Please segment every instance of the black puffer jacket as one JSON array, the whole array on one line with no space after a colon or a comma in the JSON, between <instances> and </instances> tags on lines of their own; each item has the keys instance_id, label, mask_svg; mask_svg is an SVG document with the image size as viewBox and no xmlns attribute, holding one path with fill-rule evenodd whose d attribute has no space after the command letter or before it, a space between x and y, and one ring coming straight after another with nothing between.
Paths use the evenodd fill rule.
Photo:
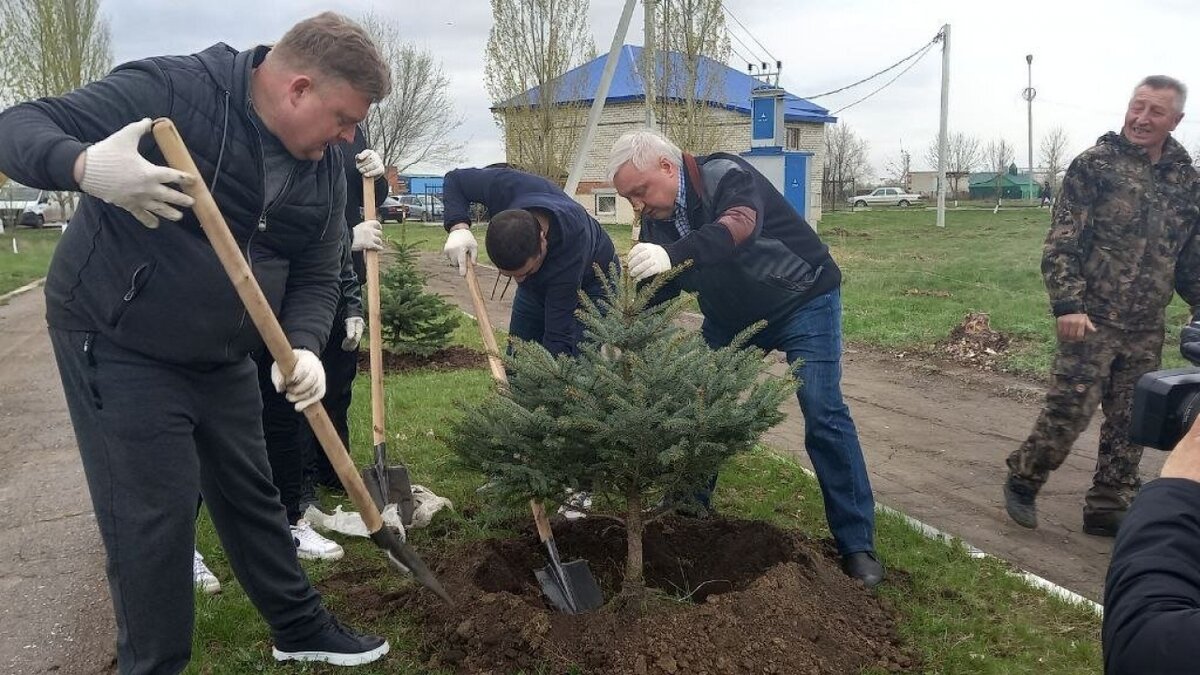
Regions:
<instances>
[{"instance_id":1,"label":"black puffer jacket","mask_svg":"<svg viewBox=\"0 0 1200 675\"><path fill-rule=\"evenodd\" d=\"M43 189L78 190L71 171L76 157L89 145L144 117L172 118L292 344L320 353L329 333L337 300L345 193L341 153L332 147L319 162L298 161L281 197L264 209L263 153L260 132L249 114L249 86L252 69L268 53L265 47L239 53L222 43L195 55L152 58L123 65L103 79L63 96L24 103L0 114L0 170L22 183ZM192 212L185 210L184 220L148 230L123 209L85 195L54 254L46 284L47 318L52 328L98 331L121 346L167 362L183 364L213 364L237 361L262 343ZM139 149L150 162L166 164L150 135L145 136Z\"/></svg>"}]
</instances>

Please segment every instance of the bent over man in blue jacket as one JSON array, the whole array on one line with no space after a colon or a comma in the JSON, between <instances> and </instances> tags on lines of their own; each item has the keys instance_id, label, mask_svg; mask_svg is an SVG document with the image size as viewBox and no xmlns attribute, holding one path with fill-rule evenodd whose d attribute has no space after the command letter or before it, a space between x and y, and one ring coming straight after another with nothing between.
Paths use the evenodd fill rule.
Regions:
<instances>
[{"instance_id":1,"label":"bent over man in blue jacket","mask_svg":"<svg viewBox=\"0 0 1200 675\"><path fill-rule=\"evenodd\" d=\"M256 368L248 355L262 343L221 264L191 211L193 200L170 185L200 179L207 184L296 353L296 367L287 379L273 366L274 385L300 410L322 398L326 379L318 357L329 335L337 302L346 188L340 152L329 146L353 137L355 125L391 88L390 70L362 28L337 14L325 13L298 23L276 44L239 52L221 43L193 55L150 58L120 66L105 78L63 96L19 104L0 115L0 170L33 187L86 193L52 258L45 287L49 331L107 559L107 573L117 621L118 667L122 674L175 673L185 669L191 654L194 603L192 571L196 494L202 493L234 572L272 632L275 658L352 665L373 661L389 651L387 641L348 630L329 614L302 570L265 451ZM148 134L153 117L171 117L197 163L199 177L169 169Z\"/></svg>"},{"instance_id":2,"label":"bent over man in blue jacket","mask_svg":"<svg viewBox=\"0 0 1200 675\"><path fill-rule=\"evenodd\" d=\"M643 213L640 242L633 247L627 260L631 276L644 280L690 260L691 266L672 279L658 299L666 300L684 290L696 293L703 316L702 335L713 348L728 345L739 332L762 320L767 324L751 341L757 348L783 351L799 378L798 398L805 420L805 442L822 490L828 523L837 543L845 572L870 587L882 581L884 571L874 552L874 501L856 428L841 394L841 330L840 271L814 230L765 177L739 157L723 153L693 158L654 130L628 132L615 142L609 160L609 177L617 191Z\"/></svg>"},{"instance_id":3,"label":"bent over man in blue jacket","mask_svg":"<svg viewBox=\"0 0 1200 675\"><path fill-rule=\"evenodd\" d=\"M584 329L575 316L580 289L594 299L602 297L603 287L593 268L597 263L605 274L617 257L610 237L581 205L547 179L510 168L458 169L446 174L443 187L444 224L449 234L444 251L465 276L467 256L475 257L478 245L470 230L469 203L482 203L491 215L485 242L489 256L499 269L518 283L509 325L510 336L540 343L552 354L575 354Z\"/></svg>"}]
</instances>

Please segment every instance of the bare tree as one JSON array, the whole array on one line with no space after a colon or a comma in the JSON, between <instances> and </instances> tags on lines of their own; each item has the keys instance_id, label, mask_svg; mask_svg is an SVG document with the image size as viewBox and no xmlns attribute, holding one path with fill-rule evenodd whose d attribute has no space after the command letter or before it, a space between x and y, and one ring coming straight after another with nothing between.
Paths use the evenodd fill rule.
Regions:
<instances>
[{"instance_id":1,"label":"bare tree","mask_svg":"<svg viewBox=\"0 0 1200 675\"><path fill-rule=\"evenodd\" d=\"M867 175L870 169L867 157L869 149L866 141L858 137L851 127L844 124L828 125L825 135L825 158L824 175L826 184L823 194L824 200L832 206L838 205L845 199L852 196L853 186Z\"/></svg>"},{"instance_id":2,"label":"bare tree","mask_svg":"<svg viewBox=\"0 0 1200 675\"><path fill-rule=\"evenodd\" d=\"M112 58L108 23L99 12L100 0L0 0L0 23L8 34L3 44L3 64L0 68L0 96L14 101L61 95L102 77L111 67Z\"/></svg>"},{"instance_id":3,"label":"bare tree","mask_svg":"<svg viewBox=\"0 0 1200 675\"><path fill-rule=\"evenodd\" d=\"M912 161L911 153L902 148L899 152L897 156L888 161L887 170L889 174L889 178L907 189L911 185L910 181Z\"/></svg>"},{"instance_id":4,"label":"bare tree","mask_svg":"<svg viewBox=\"0 0 1200 675\"><path fill-rule=\"evenodd\" d=\"M385 164L403 172L414 164L450 165L462 161L464 144L451 136L462 125L462 118L454 113L448 90L450 81L431 54L403 41L397 23L369 12L360 19L360 23L378 46L392 73L393 87L390 96L371 107L365 125L372 146L381 156Z\"/></svg>"},{"instance_id":5,"label":"bare tree","mask_svg":"<svg viewBox=\"0 0 1200 675\"><path fill-rule=\"evenodd\" d=\"M112 56L108 23L100 13L100 0L0 0L0 69L0 106L6 106L19 101L64 94L102 77L111 69ZM74 211L76 194L68 192L55 192L54 199L65 212Z\"/></svg>"},{"instance_id":6,"label":"bare tree","mask_svg":"<svg viewBox=\"0 0 1200 675\"><path fill-rule=\"evenodd\" d=\"M1041 161L1047 170L1047 184L1051 187L1052 195L1057 195L1059 186L1059 174L1063 172L1065 167L1067 147L1069 140L1067 133L1061 126L1055 126L1044 135L1040 142Z\"/></svg>"},{"instance_id":7,"label":"bare tree","mask_svg":"<svg viewBox=\"0 0 1200 675\"><path fill-rule=\"evenodd\" d=\"M984 154L979 139L956 131L947 138L946 164L946 172L952 198L959 194L961 180L968 177L980 164ZM938 164L938 141L935 137L926 150L925 161L936 171Z\"/></svg>"},{"instance_id":8,"label":"bare tree","mask_svg":"<svg viewBox=\"0 0 1200 675\"><path fill-rule=\"evenodd\" d=\"M656 33L661 37L656 49L662 75L657 79L656 116L668 136L685 151L695 154L708 154L719 148L727 138L728 130L718 123L719 108L710 101L721 100L724 83L723 66L731 53L721 0L660 0L656 7Z\"/></svg>"},{"instance_id":9,"label":"bare tree","mask_svg":"<svg viewBox=\"0 0 1200 675\"><path fill-rule=\"evenodd\" d=\"M595 57L595 48L587 22L589 0L491 0L493 22L486 50L485 80L497 121L505 136L509 163L560 182L565 182L582 129L588 106L585 77L563 77L572 69Z\"/></svg>"},{"instance_id":10,"label":"bare tree","mask_svg":"<svg viewBox=\"0 0 1200 675\"><path fill-rule=\"evenodd\" d=\"M1003 179L1014 159L1014 149L1005 139L999 139L989 143L985 152L986 161L990 170L995 172L995 184L997 205L1002 201Z\"/></svg>"}]
</instances>

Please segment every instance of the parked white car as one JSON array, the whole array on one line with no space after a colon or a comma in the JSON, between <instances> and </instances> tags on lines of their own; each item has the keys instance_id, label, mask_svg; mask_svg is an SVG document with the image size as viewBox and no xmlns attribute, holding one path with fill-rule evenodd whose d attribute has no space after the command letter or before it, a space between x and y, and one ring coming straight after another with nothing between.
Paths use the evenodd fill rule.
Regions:
<instances>
[{"instance_id":1,"label":"parked white car","mask_svg":"<svg viewBox=\"0 0 1200 675\"><path fill-rule=\"evenodd\" d=\"M17 226L40 227L49 223L65 223L73 213L75 195L38 190L10 181L0 188L0 216L6 224L12 224Z\"/></svg>"},{"instance_id":2,"label":"parked white car","mask_svg":"<svg viewBox=\"0 0 1200 675\"><path fill-rule=\"evenodd\" d=\"M900 187L880 187L868 194L854 196L848 199L848 203L855 207L878 206L895 206L906 207L910 205L919 203L922 199L921 195L907 192Z\"/></svg>"}]
</instances>

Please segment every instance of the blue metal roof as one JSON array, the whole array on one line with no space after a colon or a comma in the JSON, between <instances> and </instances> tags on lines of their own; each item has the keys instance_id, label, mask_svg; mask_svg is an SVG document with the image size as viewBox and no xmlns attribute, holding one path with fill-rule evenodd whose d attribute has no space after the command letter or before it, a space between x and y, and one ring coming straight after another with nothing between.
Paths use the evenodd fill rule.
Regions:
<instances>
[{"instance_id":1,"label":"blue metal roof","mask_svg":"<svg viewBox=\"0 0 1200 675\"><path fill-rule=\"evenodd\" d=\"M739 70L702 56L700 60L698 82L715 84L710 91L700 93L712 104L750 115L750 89L763 86L762 82ZM605 103L616 103L645 100L644 87L639 68L641 60L642 46L623 45ZM598 87L607 54L563 74L564 86L558 88L555 103L591 102ZM785 121L835 123L838 119L830 115L827 109L789 93L785 93ZM658 55L660 78L663 71L663 58L670 58L673 72L682 72L682 55L672 52ZM496 105L493 110L523 104L526 96L522 95ZM667 94L672 99L683 99L678 90L679 82L672 82ZM536 105L539 100L538 87L527 92L529 102Z\"/></svg>"}]
</instances>

